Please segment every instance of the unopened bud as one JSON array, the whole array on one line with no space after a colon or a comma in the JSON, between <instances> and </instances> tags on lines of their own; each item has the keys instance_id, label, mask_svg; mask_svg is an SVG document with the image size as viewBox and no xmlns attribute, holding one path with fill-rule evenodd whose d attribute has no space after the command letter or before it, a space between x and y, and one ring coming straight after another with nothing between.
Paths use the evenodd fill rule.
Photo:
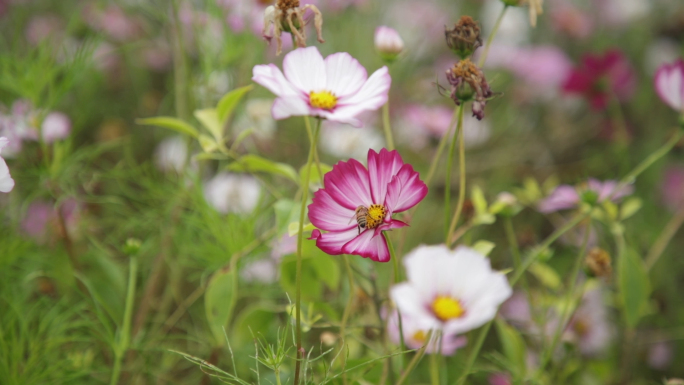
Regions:
<instances>
[{"instance_id":1,"label":"unopened bud","mask_svg":"<svg viewBox=\"0 0 684 385\"><path fill-rule=\"evenodd\" d=\"M404 42L396 30L385 26L380 26L376 28L374 38L375 48L383 60L387 62L393 62L404 49Z\"/></svg>"},{"instance_id":2,"label":"unopened bud","mask_svg":"<svg viewBox=\"0 0 684 385\"><path fill-rule=\"evenodd\" d=\"M611 276L612 272L611 259L609 254L604 250L595 246L588 254L585 261L588 273L593 276L598 277L602 277L607 278Z\"/></svg>"},{"instance_id":3,"label":"unopened bud","mask_svg":"<svg viewBox=\"0 0 684 385\"><path fill-rule=\"evenodd\" d=\"M501 192L497 197L495 201L490 208L490 212L494 214L498 214L504 216L511 217L515 215L521 211L522 207L518 201L516 196L508 192Z\"/></svg>"},{"instance_id":4,"label":"unopened bud","mask_svg":"<svg viewBox=\"0 0 684 385\"><path fill-rule=\"evenodd\" d=\"M320 338L321 342L326 346L331 346L335 344L337 340L337 336L333 333L328 331L321 333Z\"/></svg>"},{"instance_id":5,"label":"unopened bud","mask_svg":"<svg viewBox=\"0 0 684 385\"><path fill-rule=\"evenodd\" d=\"M473 20L471 16L462 16L458 23L451 29L445 27L445 37L448 47L460 57L464 59L472 55L475 50L482 45L482 40L480 36L480 28L477 22Z\"/></svg>"},{"instance_id":6,"label":"unopened bud","mask_svg":"<svg viewBox=\"0 0 684 385\"><path fill-rule=\"evenodd\" d=\"M123 253L129 256L133 256L137 255L140 249L142 244L140 240L134 238L131 238L127 239L125 244L123 247Z\"/></svg>"}]
</instances>

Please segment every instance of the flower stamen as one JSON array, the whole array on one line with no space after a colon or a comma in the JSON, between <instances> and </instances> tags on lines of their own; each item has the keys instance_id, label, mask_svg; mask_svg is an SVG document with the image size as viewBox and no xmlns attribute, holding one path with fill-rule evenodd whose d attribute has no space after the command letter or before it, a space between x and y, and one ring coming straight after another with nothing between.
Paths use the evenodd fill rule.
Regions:
<instances>
[{"instance_id":1,"label":"flower stamen","mask_svg":"<svg viewBox=\"0 0 684 385\"><path fill-rule=\"evenodd\" d=\"M366 218L367 225L365 226L369 229L373 229L379 226L383 222L387 212L385 207L383 205L373 204L368 209L368 214Z\"/></svg>"},{"instance_id":2,"label":"flower stamen","mask_svg":"<svg viewBox=\"0 0 684 385\"><path fill-rule=\"evenodd\" d=\"M311 91L309 95L309 102L312 107L317 108L328 110L332 110L337 104L337 97L328 91L324 91L316 92Z\"/></svg>"},{"instance_id":3,"label":"flower stamen","mask_svg":"<svg viewBox=\"0 0 684 385\"><path fill-rule=\"evenodd\" d=\"M461 306L460 302L450 297L444 296L439 296L432 302L432 309L437 318L443 321L447 321L455 318L459 318L465 314L465 309Z\"/></svg>"}]
</instances>

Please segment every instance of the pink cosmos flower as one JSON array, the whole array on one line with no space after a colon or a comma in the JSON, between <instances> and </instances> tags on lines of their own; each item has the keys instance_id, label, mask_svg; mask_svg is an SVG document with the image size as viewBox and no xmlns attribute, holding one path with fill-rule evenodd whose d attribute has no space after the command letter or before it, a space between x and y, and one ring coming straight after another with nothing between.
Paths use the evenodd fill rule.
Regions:
<instances>
[{"instance_id":1,"label":"pink cosmos flower","mask_svg":"<svg viewBox=\"0 0 684 385\"><path fill-rule=\"evenodd\" d=\"M278 96L274 102L271 113L275 119L283 119L293 116L315 116L360 127L363 123L355 116L364 111L377 109L386 103L391 82L387 67L382 67L368 78L365 68L348 53L337 53L330 55L324 60L316 47L298 48L285 55L283 63L284 75L275 64L254 66L252 80L265 87Z\"/></svg>"},{"instance_id":2,"label":"pink cosmos flower","mask_svg":"<svg viewBox=\"0 0 684 385\"><path fill-rule=\"evenodd\" d=\"M425 344L427 336L433 326L430 322L420 318L413 318L402 315L401 320L402 320L401 329L403 332L405 345L412 349L419 349ZM455 354L456 350L466 345L467 341L466 337L457 335L456 333L443 334L441 338L441 346L437 346L437 331L433 331L433 334L425 351L428 354L432 354L439 353L445 356L450 356ZM387 319L388 324L387 329L388 334L395 345L401 342L398 313L395 309Z\"/></svg>"},{"instance_id":3,"label":"pink cosmos flower","mask_svg":"<svg viewBox=\"0 0 684 385\"><path fill-rule=\"evenodd\" d=\"M383 231L408 226L404 222L392 219L392 215L409 209L417 204L426 196L428 189L412 166L404 163L397 151L390 151L383 149L378 153L371 149L368 153L368 169L355 159L344 162L338 162L324 178L324 188L317 191L313 197L313 202L309 207L309 219L316 228L309 239L315 239L318 247L329 255L349 254L358 255L380 262L386 262L391 259ZM328 231L323 234L320 230Z\"/></svg>"},{"instance_id":4,"label":"pink cosmos flower","mask_svg":"<svg viewBox=\"0 0 684 385\"><path fill-rule=\"evenodd\" d=\"M587 98L594 109L605 109L613 93L619 100L625 100L631 97L634 92L636 84L636 79L634 71L626 57L619 50L610 50L601 55L586 54L582 60L582 64L574 69L568 76L563 85L563 90L569 94L580 94Z\"/></svg>"},{"instance_id":5,"label":"pink cosmos flower","mask_svg":"<svg viewBox=\"0 0 684 385\"><path fill-rule=\"evenodd\" d=\"M666 169L662 179L660 188L661 190L661 195L663 203L670 209L675 210L682 205L684 205L684 166L671 166Z\"/></svg>"},{"instance_id":6,"label":"pink cosmos flower","mask_svg":"<svg viewBox=\"0 0 684 385\"><path fill-rule=\"evenodd\" d=\"M393 286L390 290L390 297L403 317L419 320L423 328L442 331L445 335L460 334L476 328L493 319L499 306L512 295L512 290L504 274L492 270L489 259L472 249L462 246L453 251L445 245L427 246L423 245L415 249L405 256L404 263L408 281Z\"/></svg>"},{"instance_id":7,"label":"pink cosmos flower","mask_svg":"<svg viewBox=\"0 0 684 385\"><path fill-rule=\"evenodd\" d=\"M558 186L548 197L544 199L537 205L540 212L547 213L578 207L581 202L598 203L602 202L609 198L613 201L617 201L626 196L632 194L633 190L633 185L627 185L615 192L619 182L610 180L602 182L590 177L586 184L576 187L565 185Z\"/></svg>"},{"instance_id":8,"label":"pink cosmos flower","mask_svg":"<svg viewBox=\"0 0 684 385\"><path fill-rule=\"evenodd\" d=\"M13 188L15 183L10 174L9 169L4 159L0 156L0 192L6 193L10 192ZM0 155L2 154L2 149L9 144L9 140L5 137L0 137Z\"/></svg>"},{"instance_id":9,"label":"pink cosmos flower","mask_svg":"<svg viewBox=\"0 0 684 385\"><path fill-rule=\"evenodd\" d=\"M669 105L672 108L679 112L684 113L684 61L679 59L671 64L665 64L659 67L655 75L655 89L662 101Z\"/></svg>"}]
</instances>

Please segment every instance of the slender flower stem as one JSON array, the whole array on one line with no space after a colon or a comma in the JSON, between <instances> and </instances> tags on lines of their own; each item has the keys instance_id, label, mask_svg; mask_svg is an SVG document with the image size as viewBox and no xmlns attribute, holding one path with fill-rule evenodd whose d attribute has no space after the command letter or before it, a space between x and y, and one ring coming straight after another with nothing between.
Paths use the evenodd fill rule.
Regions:
<instances>
[{"instance_id":1,"label":"slender flower stem","mask_svg":"<svg viewBox=\"0 0 684 385\"><path fill-rule=\"evenodd\" d=\"M514 268L517 269L521 266L522 260L519 245L515 233L511 217L507 215L504 219L504 226L508 242L513 256ZM524 275L521 277L523 289L525 291L529 306L531 311L536 314L535 308L531 291L530 292L528 281Z\"/></svg>"},{"instance_id":2,"label":"slender flower stem","mask_svg":"<svg viewBox=\"0 0 684 385\"><path fill-rule=\"evenodd\" d=\"M556 240L566 232L570 230L588 216L590 213L579 213L563 227L557 230L553 233L539 246L528 257L517 269L509 284L513 287L530 265L538 259L540 253L547 248ZM467 359L466 364L461 376L457 382L457 385L461 385L465 384L486 337L494 320L493 319L482 327L473 348L470 353Z\"/></svg>"},{"instance_id":3,"label":"slender flower stem","mask_svg":"<svg viewBox=\"0 0 684 385\"><path fill-rule=\"evenodd\" d=\"M399 261L396 255L393 244L388 234L383 234L387 242L388 247L390 255L390 257L393 261L394 271L394 282L397 283L401 281L402 279Z\"/></svg>"},{"instance_id":4,"label":"slender flower stem","mask_svg":"<svg viewBox=\"0 0 684 385\"><path fill-rule=\"evenodd\" d=\"M117 345L115 348L115 359L110 382L110 385L115 385L118 383L121 371L122 358L128 349L130 342L130 333L136 287L137 263L137 257L130 257L129 266L129 276L128 285L123 322Z\"/></svg>"},{"instance_id":5,"label":"slender flower stem","mask_svg":"<svg viewBox=\"0 0 684 385\"><path fill-rule=\"evenodd\" d=\"M461 107L457 105L454 109L454 112L446 134L442 137L439 143L437 151L432 159L430 167L427 175L425 179L425 184L429 186L431 181L433 177L445 146L448 139L451 135L453 131L454 125L456 123L458 114Z\"/></svg>"},{"instance_id":6,"label":"slender flower stem","mask_svg":"<svg viewBox=\"0 0 684 385\"><path fill-rule=\"evenodd\" d=\"M645 261L645 266L647 270L650 270L660 257L672 239L684 222L684 203L681 206L665 227L660 235L649 251Z\"/></svg>"},{"instance_id":7,"label":"slender flower stem","mask_svg":"<svg viewBox=\"0 0 684 385\"><path fill-rule=\"evenodd\" d=\"M591 230L591 216L589 220L583 239L581 247L575 261L568 284L569 288L567 293L565 307L552 338L549 348L544 351L542 357L537 373L537 378L543 374L543 370L550 360L563 332L567 326L574 311L575 306L574 302L577 294L577 280L582 263L585 259L588 242Z\"/></svg>"},{"instance_id":8,"label":"slender flower stem","mask_svg":"<svg viewBox=\"0 0 684 385\"><path fill-rule=\"evenodd\" d=\"M458 108L458 122L455 134L454 134L450 143L446 167L445 180L445 187L444 208L443 208L445 215L445 234L446 238L445 243L449 245L450 225L450 206L451 184L451 170L455 154L456 143L460 136L460 132L462 131L463 115L463 102ZM462 185L458 187L462 190Z\"/></svg>"},{"instance_id":9,"label":"slender flower stem","mask_svg":"<svg viewBox=\"0 0 684 385\"><path fill-rule=\"evenodd\" d=\"M465 199L466 184L465 150L463 128L463 108L460 108L458 128L457 132L459 136L459 196L456 209L451 221L448 231L446 241L448 246L451 246L450 241L455 230L462 211Z\"/></svg>"},{"instance_id":10,"label":"slender flower stem","mask_svg":"<svg viewBox=\"0 0 684 385\"><path fill-rule=\"evenodd\" d=\"M483 67L486 61L492 42L497 33L500 26L507 10L509 5L504 5L504 7L499 15L493 28L488 38L482 55L480 58L478 65L479 67Z\"/></svg>"},{"instance_id":11,"label":"slender flower stem","mask_svg":"<svg viewBox=\"0 0 684 385\"><path fill-rule=\"evenodd\" d=\"M407 379L409 374L412 372L415 367L420 361L424 355L426 349L431 340L432 334L431 330L427 335L425 344L421 347L404 371L402 373L399 379L395 385L401 385Z\"/></svg>"},{"instance_id":12,"label":"slender flower stem","mask_svg":"<svg viewBox=\"0 0 684 385\"><path fill-rule=\"evenodd\" d=\"M342 344L341 349L344 349L346 342L346 327L353 303L355 290L354 280L353 276L353 272L347 255L343 255L343 260L345 265L346 273L348 277L349 283L349 298L343 314L340 326L340 337L342 340ZM344 371L345 364L346 360L346 356L343 351L341 355L341 362L342 370ZM346 372L343 372L342 378L343 380L343 384L346 385L347 383L347 377Z\"/></svg>"},{"instance_id":13,"label":"slender flower stem","mask_svg":"<svg viewBox=\"0 0 684 385\"><path fill-rule=\"evenodd\" d=\"M302 261L303 229L308 197L311 168L320 130L320 122L314 131L311 138L310 147L307 163L304 170L304 178L301 189L302 189L301 207L298 227L297 242L296 284L295 310L296 316L296 350L297 348L294 382L295 385L299 385L300 370L302 355L301 332L301 273Z\"/></svg>"},{"instance_id":14,"label":"slender flower stem","mask_svg":"<svg viewBox=\"0 0 684 385\"><path fill-rule=\"evenodd\" d=\"M322 182L323 175L317 147L314 154L314 158L316 165L319 177ZM305 116L305 125L310 142L313 139L313 134L310 123L309 116ZM321 125L323 120L317 118L317 130L320 130Z\"/></svg>"},{"instance_id":15,"label":"slender flower stem","mask_svg":"<svg viewBox=\"0 0 684 385\"><path fill-rule=\"evenodd\" d=\"M430 355L430 373L431 385L438 385L440 384L439 361L439 355L434 353Z\"/></svg>"},{"instance_id":16,"label":"slender flower stem","mask_svg":"<svg viewBox=\"0 0 684 385\"><path fill-rule=\"evenodd\" d=\"M387 147L390 151L394 150L394 142L391 127L390 117L389 110L389 98L388 101L384 104L382 108L383 124L385 136L386 137Z\"/></svg>"}]
</instances>

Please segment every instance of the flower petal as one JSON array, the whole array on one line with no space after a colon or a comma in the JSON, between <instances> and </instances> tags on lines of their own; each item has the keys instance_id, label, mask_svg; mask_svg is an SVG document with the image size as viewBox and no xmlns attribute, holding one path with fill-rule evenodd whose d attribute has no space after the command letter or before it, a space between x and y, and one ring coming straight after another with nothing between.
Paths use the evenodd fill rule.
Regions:
<instances>
[{"instance_id":1,"label":"flower petal","mask_svg":"<svg viewBox=\"0 0 684 385\"><path fill-rule=\"evenodd\" d=\"M567 185L560 185L546 198L538 203L538 210L543 213L548 213L575 207L579 202L580 198L575 188Z\"/></svg>"},{"instance_id":2,"label":"flower petal","mask_svg":"<svg viewBox=\"0 0 684 385\"><path fill-rule=\"evenodd\" d=\"M310 115L311 110L306 101L301 98L297 95L297 96L280 97L275 99L271 110L273 118L277 120L285 119L291 116L299 116Z\"/></svg>"},{"instance_id":3,"label":"flower petal","mask_svg":"<svg viewBox=\"0 0 684 385\"><path fill-rule=\"evenodd\" d=\"M386 231L397 228L401 228L404 227L409 226L408 224L404 222L399 220L392 219L388 222L385 222L376 228L375 227L375 232L374 236L379 236L382 231Z\"/></svg>"},{"instance_id":4,"label":"flower petal","mask_svg":"<svg viewBox=\"0 0 684 385\"><path fill-rule=\"evenodd\" d=\"M374 203L371 197L368 170L359 162L351 158L348 162L338 162L331 171L324 175L324 184L325 188L334 200L347 209L354 210L360 205L369 206Z\"/></svg>"},{"instance_id":5,"label":"flower petal","mask_svg":"<svg viewBox=\"0 0 684 385\"><path fill-rule=\"evenodd\" d=\"M343 247L346 244L356 237L358 237L358 229L353 228L345 231L335 231L324 233L322 233L318 230L313 230L311 237L307 239L315 239L317 247L326 253L332 255L337 255L344 254Z\"/></svg>"},{"instance_id":6,"label":"flower petal","mask_svg":"<svg viewBox=\"0 0 684 385\"><path fill-rule=\"evenodd\" d=\"M285 76L290 83L299 90L308 95L311 91L321 91L325 89L327 83L326 68L323 58L316 47L298 48L284 56L283 67Z\"/></svg>"},{"instance_id":7,"label":"flower petal","mask_svg":"<svg viewBox=\"0 0 684 385\"><path fill-rule=\"evenodd\" d=\"M368 153L368 171L370 180L371 194L374 203L380 204L384 203L386 198L388 185L404 164L402 159L396 150L389 151L383 147L378 155L372 148Z\"/></svg>"},{"instance_id":8,"label":"flower petal","mask_svg":"<svg viewBox=\"0 0 684 385\"><path fill-rule=\"evenodd\" d=\"M428 189L425 183L419 179L419 174L415 172L412 166L408 164L404 164L396 175L392 179L387 188L387 194L385 200L385 205L391 213L404 211L414 206L422 200L427 195Z\"/></svg>"},{"instance_id":9,"label":"flower petal","mask_svg":"<svg viewBox=\"0 0 684 385\"><path fill-rule=\"evenodd\" d=\"M342 98L355 93L363 86L367 79L367 73L365 68L354 58L349 54L345 52L341 52L330 55L326 57L325 62L327 81L326 89L339 98Z\"/></svg>"},{"instance_id":10,"label":"flower petal","mask_svg":"<svg viewBox=\"0 0 684 385\"><path fill-rule=\"evenodd\" d=\"M371 75L363 86L357 92L346 97L340 97L336 107L328 119L343 122L349 122L361 112L368 110L376 110L386 103L388 98L388 93L391 83L391 78L386 67L382 67Z\"/></svg>"},{"instance_id":11,"label":"flower petal","mask_svg":"<svg viewBox=\"0 0 684 385\"><path fill-rule=\"evenodd\" d=\"M14 180L12 179L10 174L9 169L4 159L0 158L0 192L6 193L10 192L13 188L15 184Z\"/></svg>"},{"instance_id":12,"label":"flower petal","mask_svg":"<svg viewBox=\"0 0 684 385\"><path fill-rule=\"evenodd\" d=\"M343 253L357 255L379 262L386 262L390 260L390 254L386 240L382 234L377 236L375 236L373 231L366 230L343 246L342 249Z\"/></svg>"},{"instance_id":13,"label":"flower petal","mask_svg":"<svg viewBox=\"0 0 684 385\"><path fill-rule=\"evenodd\" d=\"M671 65L664 65L659 68L655 76L655 87L657 92L661 99L671 107L678 111L684 110L684 62L680 59Z\"/></svg>"},{"instance_id":14,"label":"flower petal","mask_svg":"<svg viewBox=\"0 0 684 385\"><path fill-rule=\"evenodd\" d=\"M298 91L294 87L284 76L278 67L273 64L267 65L256 65L253 69L253 75L252 80L268 89L278 96L284 96L301 95L302 93Z\"/></svg>"},{"instance_id":15,"label":"flower petal","mask_svg":"<svg viewBox=\"0 0 684 385\"><path fill-rule=\"evenodd\" d=\"M316 227L328 231L343 231L357 227L354 210L349 209L342 206L332 198L328 192L324 189L320 189L314 193L312 204L308 205L308 216L311 222Z\"/></svg>"}]
</instances>

